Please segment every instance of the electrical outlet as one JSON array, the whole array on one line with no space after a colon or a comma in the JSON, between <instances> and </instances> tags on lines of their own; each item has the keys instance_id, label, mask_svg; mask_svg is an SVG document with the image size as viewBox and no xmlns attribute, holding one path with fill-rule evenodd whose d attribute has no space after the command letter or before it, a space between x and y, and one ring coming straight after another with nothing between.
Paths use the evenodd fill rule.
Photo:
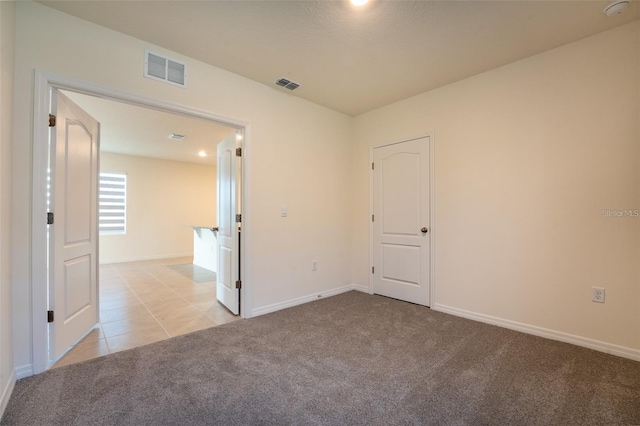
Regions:
<instances>
[{"instance_id":1,"label":"electrical outlet","mask_svg":"<svg viewBox=\"0 0 640 426\"><path fill-rule=\"evenodd\" d=\"M317 271L317 263L316 261L312 261L312 271Z\"/></svg>"},{"instance_id":2,"label":"electrical outlet","mask_svg":"<svg viewBox=\"0 0 640 426\"><path fill-rule=\"evenodd\" d=\"M605 301L605 289L603 288L596 287L592 287L592 300L593 302L604 303Z\"/></svg>"}]
</instances>

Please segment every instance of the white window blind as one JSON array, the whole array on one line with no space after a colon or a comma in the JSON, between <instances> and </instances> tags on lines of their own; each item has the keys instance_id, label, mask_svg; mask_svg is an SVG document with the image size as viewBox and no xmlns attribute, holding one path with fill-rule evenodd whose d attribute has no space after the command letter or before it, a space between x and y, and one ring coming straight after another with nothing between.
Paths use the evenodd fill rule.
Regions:
<instances>
[{"instance_id":1,"label":"white window blind","mask_svg":"<svg viewBox=\"0 0 640 426\"><path fill-rule=\"evenodd\" d=\"M114 235L126 233L126 174L120 173L104 173L100 172L99 195L99 231L100 235Z\"/></svg>"}]
</instances>

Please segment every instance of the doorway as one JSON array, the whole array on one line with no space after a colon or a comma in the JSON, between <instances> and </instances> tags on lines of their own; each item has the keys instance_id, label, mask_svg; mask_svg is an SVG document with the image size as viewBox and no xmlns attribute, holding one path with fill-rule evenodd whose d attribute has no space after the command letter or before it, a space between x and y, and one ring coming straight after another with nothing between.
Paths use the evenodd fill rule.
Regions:
<instances>
[{"instance_id":1,"label":"doorway","mask_svg":"<svg viewBox=\"0 0 640 426\"><path fill-rule=\"evenodd\" d=\"M216 237L211 228L222 225L216 218L216 149L221 140L231 140L235 150L239 130L206 120L192 118L67 91L59 90L58 98L67 99L100 123L100 150L98 209L99 237L99 323L86 325L78 334L66 333L67 341L58 343L52 359L58 359L58 354L66 352L53 366L57 367L233 321L237 318L216 301L220 298L216 290ZM67 326L67 321L56 321L52 326L55 331L54 341L58 342L58 328ZM92 325L91 333L80 339ZM61 303L56 303L56 311L60 311Z\"/></svg>"},{"instance_id":2,"label":"doorway","mask_svg":"<svg viewBox=\"0 0 640 426\"><path fill-rule=\"evenodd\" d=\"M433 149L430 135L397 143L374 147L371 151L371 266L371 288L373 293L430 307L432 302L433 248L433 223L432 219L433 199Z\"/></svg>"},{"instance_id":3,"label":"doorway","mask_svg":"<svg viewBox=\"0 0 640 426\"><path fill-rule=\"evenodd\" d=\"M46 283L47 267L47 253L41 249L46 246L46 229L38 219L38 213L46 209L46 174L47 143L48 129L40 125L40 120L35 119L34 133L33 228L32 262L33 330L33 348L34 374L47 370L53 360L48 355L47 347L48 329L46 322L46 313L48 300ZM209 113L116 91L110 89L41 72L36 74L36 105L34 109L35 118L48 113L48 106L55 100L51 91L60 89L131 105L135 105L152 110L212 121L241 131L244 136L244 151L247 151L248 135L249 131L247 123L225 119ZM45 327L42 325L43 315ZM245 291L246 287L239 291Z\"/></svg>"}]
</instances>

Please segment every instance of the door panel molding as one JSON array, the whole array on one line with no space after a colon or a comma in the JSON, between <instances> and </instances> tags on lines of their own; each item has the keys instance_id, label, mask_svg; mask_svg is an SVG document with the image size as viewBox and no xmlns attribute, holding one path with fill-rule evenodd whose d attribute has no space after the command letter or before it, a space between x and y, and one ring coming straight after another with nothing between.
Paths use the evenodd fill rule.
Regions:
<instances>
[{"instance_id":1,"label":"door panel molding","mask_svg":"<svg viewBox=\"0 0 640 426\"><path fill-rule=\"evenodd\" d=\"M218 221L218 236L216 240L216 249L218 253L218 271L216 287L217 300L235 315L239 315L239 291L235 284L240 278L238 274L239 231L236 216L238 212L238 158L235 153L237 146L236 133L232 134L217 144L216 148L217 160L217 200L216 204Z\"/></svg>"},{"instance_id":2,"label":"door panel molding","mask_svg":"<svg viewBox=\"0 0 640 426\"><path fill-rule=\"evenodd\" d=\"M46 200L47 190L48 144L49 136L48 117L52 100L52 90L59 89L71 91L172 113L176 113L209 120L242 130L243 134L242 177L242 205L245 212L251 209L250 191L251 173L251 149L252 131L250 123L199 109L118 90L113 88L60 75L37 69L34 76L33 128L32 153L31 238L30 251L31 275L29 284L31 291L31 332L32 374L38 374L50 367L47 358L48 325L47 320L48 297L47 292L48 282L47 273L47 229L46 220L47 204ZM250 317L252 312L251 281L251 260L247 250L243 250L241 256L243 284L241 291L242 317ZM250 234L252 227L251 215L245 214L243 218L242 247L251 247ZM20 377L25 377L30 374L24 374Z\"/></svg>"},{"instance_id":3,"label":"door panel molding","mask_svg":"<svg viewBox=\"0 0 640 426\"><path fill-rule=\"evenodd\" d=\"M51 131L53 142L51 156L50 205L56 216L55 223L49 226L49 258L50 272L49 309L57 313L55 321L49 324L49 340L48 363L55 362L88 333L99 322L98 299L98 166L100 138L100 123L61 92L54 90L54 99L57 107L51 112L57 116L57 124Z\"/></svg>"},{"instance_id":4,"label":"door panel molding","mask_svg":"<svg viewBox=\"0 0 640 426\"><path fill-rule=\"evenodd\" d=\"M374 161L374 150L378 148L409 142L425 138L429 139L429 224L427 225L430 236L429 244L429 271L430 287L429 292L430 306L434 306L437 302L437 283L435 277L436 266L435 261L436 239L437 232L436 219L436 214L435 157L435 139L433 130L428 132L416 134L404 138L381 142L370 145L369 150L369 267L368 271L369 275L369 286L368 290L369 294L374 294L374 290L372 269L374 265L374 223L371 219L375 213L374 208L374 173L370 166Z\"/></svg>"}]
</instances>

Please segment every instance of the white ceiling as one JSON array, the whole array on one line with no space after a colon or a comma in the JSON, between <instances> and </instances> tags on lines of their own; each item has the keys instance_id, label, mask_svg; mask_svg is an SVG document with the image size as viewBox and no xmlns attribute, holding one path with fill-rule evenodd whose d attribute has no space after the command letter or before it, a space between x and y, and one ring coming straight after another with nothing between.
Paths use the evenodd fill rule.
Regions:
<instances>
[{"instance_id":1,"label":"white ceiling","mask_svg":"<svg viewBox=\"0 0 640 426\"><path fill-rule=\"evenodd\" d=\"M344 0L273 1L195 1L191 0L153 1L86 0L80 1L41 0L40 3L274 87L276 78L286 77L302 84L302 88L290 93L349 115L356 115L594 34L640 18L640 7L635 0L624 14L606 17L602 11L609 1L576 0L446 1L374 1L358 10Z\"/></svg>"},{"instance_id":2,"label":"white ceiling","mask_svg":"<svg viewBox=\"0 0 640 426\"><path fill-rule=\"evenodd\" d=\"M112 152L130 155L209 165L216 165L216 144L236 130L211 121L164 112L82 94L64 91L64 94L93 117L101 123L100 138L101 151ZM172 132L186 136L183 142L167 139ZM207 153L207 157L199 157L198 152L202 150Z\"/></svg>"}]
</instances>

